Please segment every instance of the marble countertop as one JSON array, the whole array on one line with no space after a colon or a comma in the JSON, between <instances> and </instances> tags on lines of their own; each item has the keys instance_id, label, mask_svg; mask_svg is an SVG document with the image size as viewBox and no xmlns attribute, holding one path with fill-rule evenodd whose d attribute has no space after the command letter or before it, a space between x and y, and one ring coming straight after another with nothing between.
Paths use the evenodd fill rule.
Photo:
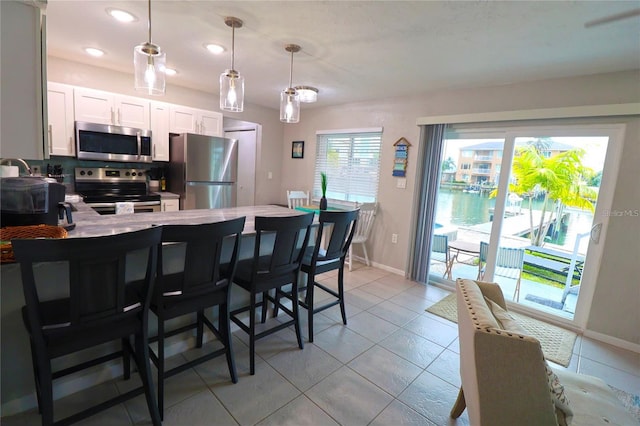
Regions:
<instances>
[{"instance_id":1,"label":"marble countertop","mask_svg":"<svg viewBox=\"0 0 640 426\"><path fill-rule=\"evenodd\" d=\"M177 194L165 191L160 191L162 192L153 192L153 194L157 194L161 196L162 199L178 199L181 197Z\"/></svg>"},{"instance_id":2,"label":"marble countertop","mask_svg":"<svg viewBox=\"0 0 640 426\"><path fill-rule=\"evenodd\" d=\"M246 215L246 220L243 234L251 234L255 232L254 223L255 216L265 216L278 217L305 214L302 212L275 205L268 205L215 209L184 210L169 212L140 213L121 215L100 215L84 203L74 203L73 219L76 224L76 228L68 232L68 238L92 237L115 234L143 229L153 225L186 224L197 224L214 222L232 219Z\"/></svg>"}]
</instances>

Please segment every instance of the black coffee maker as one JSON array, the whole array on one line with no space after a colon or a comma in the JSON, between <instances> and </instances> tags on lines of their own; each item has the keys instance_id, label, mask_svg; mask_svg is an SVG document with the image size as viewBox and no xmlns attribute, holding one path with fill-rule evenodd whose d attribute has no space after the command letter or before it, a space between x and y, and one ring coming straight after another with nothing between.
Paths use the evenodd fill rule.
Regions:
<instances>
[{"instance_id":1,"label":"black coffee maker","mask_svg":"<svg viewBox=\"0 0 640 426\"><path fill-rule=\"evenodd\" d=\"M72 220L71 205L65 202L65 186L52 179L37 177L12 177L0 179L0 227L44 224L63 226L67 229L72 229L75 225Z\"/></svg>"}]
</instances>

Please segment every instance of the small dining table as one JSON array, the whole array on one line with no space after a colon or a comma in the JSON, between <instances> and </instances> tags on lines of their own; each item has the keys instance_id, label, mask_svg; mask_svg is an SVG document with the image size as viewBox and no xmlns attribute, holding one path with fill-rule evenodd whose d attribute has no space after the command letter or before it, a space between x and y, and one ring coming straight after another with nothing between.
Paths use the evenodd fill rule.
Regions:
<instances>
[{"instance_id":1,"label":"small dining table","mask_svg":"<svg viewBox=\"0 0 640 426\"><path fill-rule=\"evenodd\" d=\"M314 213L319 214L320 210L319 205L306 205L302 206L299 206L294 209L300 211L301 211L309 213ZM340 209L333 207L329 207L325 210L330 211L339 211L342 209Z\"/></svg>"},{"instance_id":2,"label":"small dining table","mask_svg":"<svg viewBox=\"0 0 640 426\"><path fill-rule=\"evenodd\" d=\"M449 257L449 261L446 268L445 274L447 275L448 279L452 279L452 269L454 262L459 261L459 257L461 254L468 255L472 258L478 257L480 253L480 242L474 241L456 240L449 243L448 247L450 255ZM462 263L467 263L465 262L459 262Z\"/></svg>"}]
</instances>

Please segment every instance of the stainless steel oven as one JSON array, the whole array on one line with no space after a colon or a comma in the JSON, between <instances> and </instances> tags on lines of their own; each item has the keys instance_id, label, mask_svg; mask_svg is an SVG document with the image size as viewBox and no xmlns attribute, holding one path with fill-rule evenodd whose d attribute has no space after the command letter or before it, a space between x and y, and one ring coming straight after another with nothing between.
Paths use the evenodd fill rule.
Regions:
<instances>
[{"instance_id":1,"label":"stainless steel oven","mask_svg":"<svg viewBox=\"0 0 640 426\"><path fill-rule=\"evenodd\" d=\"M146 169L89 168L83 167L75 169L75 191L82 196L85 203L101 214L116 214L117 203L131 203L134 213L153 212L161 211L160 194L149 192L147 184Z\"/></svg>"}]
</instances>

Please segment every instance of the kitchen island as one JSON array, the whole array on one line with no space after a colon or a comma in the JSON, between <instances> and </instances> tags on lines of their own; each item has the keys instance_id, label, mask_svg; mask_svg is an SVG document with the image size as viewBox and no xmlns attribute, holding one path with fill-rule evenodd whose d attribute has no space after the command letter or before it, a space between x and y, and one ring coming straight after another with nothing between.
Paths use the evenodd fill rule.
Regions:
<instances>
[{"instance_id":1,"label":"kitchen island","mask_svg":"<svg viewBox=\"0 0 640 426\"><path fill-rule=\"evenodd\" d=\"M24 301L19 264L11 263L0 266L0 295L1 305L0 316L1 389L2 417L37 407L28 335L22 322L21 311ZM252 257L255 231L254 220L256 216L280 217L304 214L284 207L270 205L217 209L204 209L118 215L100 215L83 202L74 204L73 218L76 228L68 232L68 238L94 237L134 231L155 225L211 223L246 216L241 247L240 258ZM121 363L119 359L54 381L54 398L59 398L108 380L121 376ZM63 263L42 266L37 271L47 283L47 296L52 297L64 297L66 290L65 282L66 270ZM167 347L167 356L195 345L194 336L184 334ZM170 273L173 266L178 267L183 251L177 246L165 249L165 265ZM248 302L247 293L236 286L232 286L232 308L242 306ZM77 361L76 354L73 358L62 358L53 363L55 369L63 368L71 360ZM127 277L139 277L145 272L140 268L127 269ZM155 333L155 315L150 315L150 336ZM105 352L117 349L115 342L104 347ZM169 323L169 327L178 326L182 323L179 318Z\"/></svg>"}]
</instances>

